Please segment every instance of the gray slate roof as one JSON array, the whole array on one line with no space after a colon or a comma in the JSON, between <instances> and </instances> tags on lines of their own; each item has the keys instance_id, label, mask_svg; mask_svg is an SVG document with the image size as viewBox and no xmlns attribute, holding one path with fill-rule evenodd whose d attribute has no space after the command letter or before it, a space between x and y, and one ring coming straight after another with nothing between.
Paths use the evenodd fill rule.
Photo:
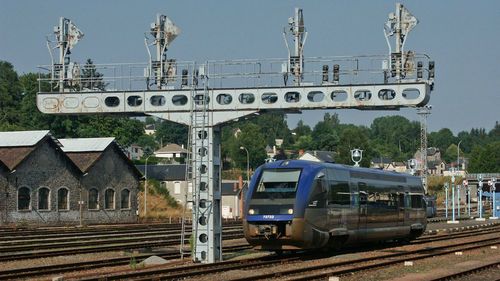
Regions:
<instances>
[{"instance_id":1,"label":"gray slate roof","mask_svg":"<svg viewBox=\"0 0 500 281\"><path fill-rule=\"evenodd\" d=\"M323 162L327 162L334 163L334 156L335 152L327 151L307 151L305 152L311 155L312 155L318 159Z\"/></svg>"},{"instance_id":2,"label":"gray slate roof","mask_svg":"<svg viewBox=\"0 0 500 281\"><path fill-rule=\"evenodd\" d=\"M65 152L88 152L93 151L100 152L105 150L115 139L114 137L108 137L104 138L83 138L63 139L59 139L59 140L63 146L62 149Z\"/></svg>"},{"instance_id":3,"label":"gray slate roof","mask_svg":"<svg viewBox=\"0 0 500 281\"><path fill-rule=\"evenodd\" d=\"M147 178L153 178L159 181L181 181L185 180L186 168L186 164L173 164L169 165L147 165ZM144 176L145 172L145 165L136 165L136 167Z\"/></svg>"},{"instance_id":4,"label":"gray slate roof","mask_svg":"<svg viewBox=\"0 0 500 281\"><path fill-rule=\"evenodd\" d=\"M238 188L238 182L236 181L223 181L221 184L221 195L230 196L235 196L238 194L238 190L237 189L235 192L234 187L235 182Z\"/></svg>"},{"instance_id":5,"label":"gray slate roof","mask_svg":"<svg viewBox=\"0 0 500 281\"><path fill-rule=\"evenodd\" d=\"M60 145L59 141L54 137L52 135L49 130L39 130L35 131L18 131L0 132L0 147L13 147L32 146L36 145L41 140L48 135L54 140L56 144Z\"/></svg>"}]
</instances>

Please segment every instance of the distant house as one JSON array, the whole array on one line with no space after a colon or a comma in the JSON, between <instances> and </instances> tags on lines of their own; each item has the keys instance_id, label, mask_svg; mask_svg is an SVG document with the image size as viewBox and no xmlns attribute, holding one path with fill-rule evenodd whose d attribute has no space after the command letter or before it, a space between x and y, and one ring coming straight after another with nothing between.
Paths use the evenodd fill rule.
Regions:
<instances>
[{"instance_id":1,"label":"distant house","mask_svg":"<svg viewBox=\"0 0 500 281\"><path fill-rule=\"evenodd\" d=\"M370 168L381 169L385 169L385 167L386 167L392 163L392 160L389 158L372 158L370 165Z\"/></svg>"},{"instance_id":2,"label":"distant house","mask_svg":"<svg viewBox=\"0 0 500 281\"><path fill-rule=\"evenodd\" d=\"M266 145L265 149L266 153L269 158L273 158L277 153L276 152L276 148L274 145L272 149L269 145Z\"/></svg>"},{"instance_id":3,"label":"distant house","mask_svg":"<svg viewBox=\"0 0 500 281\"><path fill-rule=\"evenodd\" d=\"M154 155L159 158L173 159L176 158L183 158L187 157L187 153L188 151L182 146L180 146L176 144L170 143L172 144L168 144L162 148L154 152Z\"/></svg>"},{"instance_id":4,"label":"distant house","mask_svg":"<svg viewBox=\"0 0 500 281\"><path fill-rule=\"evenodd\" d=\"M327 151L306 151L297 159L319 162L327 162L334 163L334 158L335 152Z\"/></svg>"},{"instance_id":5,"label":"distant house","mask_svg":"<svg viewBox=\"0 0 500 281\"><path fill-rule=\"evenodd\" d=\"M132 144L126 148L125 149L126 152L129 159L134 160L139 160L143 155L143 148L137 144L135 143Z\"/></svg>"},{"instance_id":6,"label":"distant house","mask_svg":"<svg viewBox=\"0 0 500 281\"><path fill-rule=\"evenodd\" d=\"M240 200L242 193L236 181L222 181L221 186L221 194L222 198L221 203L222 213L222 217L226 219L238 218L241 217L241 202Z\"/></svg>"},{"instance_id":7,"label":"distant house","mask_svg":"<svg viewBox=\"0 0 500 281\"><path fill-rule=\"evenodd\" d=\"M439 160L428 161L427 165L428 167L428 174L431 175L443 175L445 170L446 170L446 165L443 161L439 159Z\"/></svg>"},{"instance_id":8,"label":"distant house","mask_svg":"<svg viewBox=\"0 0 500 281\"><path fill-rule=\"evenodd\" d=\"M189 201L192 197L192 184L186 180L186 164L164 164L160 165L147 165L147 177L148 179L152 178L158 180L161 186L169 191L169 193L179 204L184 205L185 199L187 194ZM135 165L142 173L142 174L146 175L146 165ZM191 204L187 206L191 209Z\"/></svg>"},{"instance_id":9,"label":"distant house","mask_svg":"<svg viewBox=\"0 0 500 281\"><path fill-rule=\"evenodd\" d=\"M427 149L427 174L434 175L444 175L444 163L441 158L441 154L439 148L431 147ZM420 170L422 169L422 162L419 160L422 159L422 150L420 149L414 154L414 158L417 159L418 167L415 169Z\"/></svg>"},{"instance_id":10,"label":"distant house","mask_svg":"<svg viewBox=\"0 0 500 281\"><path fill-rule=\"evenodd\" d=\"M154 178L160 182L161 187L166 188L171 196L181 205L184 206L186 197L188 201L192 201L193 189L191 182L185 180L186 170L186 164L173 164L169 165L147 165L147 178L149 179ZM221 183L221 200L222 216L225 218L232 218L240 216L239 205L240 191L234 190L234 185L237 181L226 181L224 179ZM145 175L145 165L136 165L137 168ZM188 203L187 208L192 210L192 204Z\"/></svg>"},{"instance_id":11,"label":"distant house","mask_svg":"<svg viewBox=\"0 0 500 281\"><path fill-rule=\"evenodd\" d=\"M156 133L155 125L153 124L150 124L146 125L144 130L146 135L152 135Z\"/></svg>"}]
</instances>

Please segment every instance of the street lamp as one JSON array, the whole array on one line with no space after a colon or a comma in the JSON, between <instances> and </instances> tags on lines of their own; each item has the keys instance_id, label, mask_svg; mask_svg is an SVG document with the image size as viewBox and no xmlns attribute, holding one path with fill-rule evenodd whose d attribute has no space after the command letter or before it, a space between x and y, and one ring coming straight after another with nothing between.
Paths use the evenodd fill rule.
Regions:
<instances>
[{"instance_id":1,"label":"street lamp","mask_svg":"<svg viewBox=\"0 0 500 281\"><path fill-rule=\"evenodd\" d=\"M358 167L359 167L359 163L361 162L362 158L362 156L363 150L358 149L360 148L356 148L351 150L351 157L352 161L356 164L353 166ZM355 160L355 158L357 159L359 160Z\"/></svg>"},{"instance_id":2,"label":"street lamp","mask_svg":"<svg viewBox=\"0 0 500 281\"><path fill-rule=\"evenodd\" d=\"M83 178L87 176L88 174L89 173L84 173L81 177L79 182L80 186L80 200L78 201L79 209L79 227L81 227L83 226L82 221L82 217L84 201L82 197L82 184Z\"/></svg>"},{"instance_id":3,"label":"street lamp","mask_svg":"<svg viewBox=\"0 0 500 281\"><path fill-rule=\"evenodd\" d=\"M416 166L417 162L416 164L416 159L409 159L408 162L408 167L411 171L411 175L414 175Z\"/></svg>"},{"instance_id":4,"label":"street lamp","mask_svg":"<svg viewBox=\"0 0 500 281\"><path fill-rule=\"evenodd\" d=\"M461 142L463 141L461 140L460 140L457 147L457 166L458 170L460 170L459 155L459 151L461 150L459 150Z\"/></svg>"},{"instance_id":5,"label":"street lamp","mask_svg":"<svg viewBox=\"0 0 500 281\"><path fill-rule=\"evenodd\" d=\"M445 214L446 218L448 218L448 205L449 207L448 199L449 183L450 182L445 182L445 204L446 206L445 211L446 209Z\"/></svg>"},{"instance_id":6,"label":"street lamp","mask_svg":"<svg viewBox=\"0 0 500 281\"><path fill-rule=\"evenodd\" d=\"M478 206L479 218L475 219L480 221L484 220L482 217L482 196L483 178L481 174L478 177L478 183L479 195Z\"/></svg>"},{"instance_id":7,"label":"street lamp","mask_svg":"<svg viewBox=\"0 0 500 281\"><path fill-rule=\"evenodd\" d=\"M491 178L492 188L492 192L491 192L493 204L493 210L492 217L489 218L491 219L498 219L498 217L496 215L496 195L495 197L496 192L496 188L495 186L496 182L496 178L492 177L494 178Z\"/></svg>"},{"instance_id":8,"label":"street lamp","mask_svg":"<svg viewBox=\"0 0 500 281\"><path fill-rule=\"evenodd\" d=\"M453 166L450 170L451 174L452 193L452 220L447 222L448 223L458 223L458 221L456 221L455 214L455 174L456 170Z\"/></svg>"},{"instance_id":9,"label":"street lamp","mask_svg":"<svg viewBox=\"0 0 500 281\"><path fill-rule=\"evenodd\" d=\"M240 150L245 150L247 155L247 188L249 185L249 153L247 149L245 147L241 146L240 145Z\"/></svg>"},{"instance_id":10,"label":"street lamp","mask_svg":"<svg viewBox=\"0 0 500 281\"><path fill-rule=\"evenodd\" d=\"M144 190L145 188L144 205L144 218L146 218L147 212L147 165L148 159L153 155L150 155L146 158L145 163L145 183Z\"/></svg>"}]
</instances>

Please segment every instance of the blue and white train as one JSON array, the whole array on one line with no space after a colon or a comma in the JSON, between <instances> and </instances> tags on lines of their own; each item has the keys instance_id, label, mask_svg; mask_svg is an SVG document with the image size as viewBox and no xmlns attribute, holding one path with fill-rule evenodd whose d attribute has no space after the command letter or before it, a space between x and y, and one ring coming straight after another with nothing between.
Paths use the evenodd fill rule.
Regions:
<instances>
[{"instance_id":1,"label":"blue and white train","mask_svg":"<svg viewBox=\"0 0 500 281\"><path fill-rule=\"evenodd\" d=\"M422 184L420 178L406 174L328 163L323 163L299 160L282 160L260 166L253 176L244 204L245 218L242 220L246 239L255 249L276 251L324 248L325 247L338 248L346 244L384 240L410 240L422 235L426 228L426 206Z\"/></svg>"}]
</instances>

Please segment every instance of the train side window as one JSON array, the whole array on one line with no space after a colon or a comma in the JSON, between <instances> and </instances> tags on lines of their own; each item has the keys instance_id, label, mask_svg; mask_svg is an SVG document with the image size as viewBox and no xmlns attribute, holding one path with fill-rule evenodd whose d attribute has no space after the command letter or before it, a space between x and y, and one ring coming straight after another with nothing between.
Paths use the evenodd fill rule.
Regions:
<instances>
[{"instance_id":1,"label":"train side window","mask_svg":"<svg viewBox=\"0 0 500 281\"><path fill-rule=\"evenodd\" d=\"M403 194L399 194L399 207L404 208L405 206L405 195Z\"/></svg>"},{"instance_id":2,"label":"train side window","mask_svg":"<svg viewBox=\"0 0 500 281\"><path fill-rule=\"evenodd\" d=\"M329 185L329 189L328 204L331 205L335 204L340 205L350 205L350 191L349 184L346 182L342 182L330 181Z\"/></svg>"}]
</instances>

